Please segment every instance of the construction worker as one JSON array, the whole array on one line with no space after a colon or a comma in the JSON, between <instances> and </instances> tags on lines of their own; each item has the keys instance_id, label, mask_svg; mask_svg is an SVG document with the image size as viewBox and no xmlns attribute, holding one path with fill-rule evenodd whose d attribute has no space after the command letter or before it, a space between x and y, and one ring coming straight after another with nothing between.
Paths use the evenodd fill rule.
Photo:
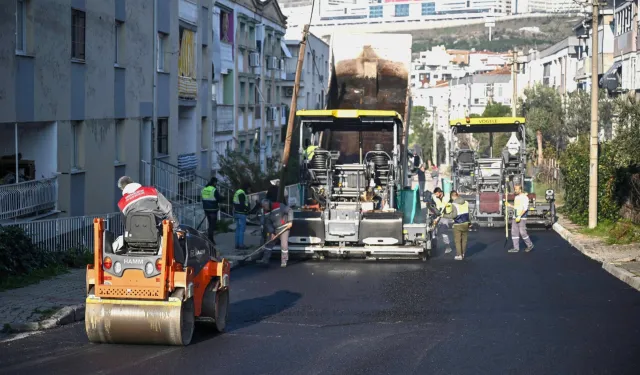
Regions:
<instances>
[{"instance_id":1,"label":"construction worker","mask_svg":"<svg viewBox=\"0 0 640 375\"><path fill-rule=\"evenodd\" d=\"M311 160L313 158L314 154L314 152L318 147L314 145L312 145L310 140L309 139L305 139L304 146L305 152L305 156L307 160Z\"/></svg>"},{"instance_id":2,"label":"construction worker","mask_svg":"<svg viewBox=\"0 0 640 375\"><path fill-rule=\"evenodd\" d=\"M184 239L184 232L179 229L179 223L172 210L172 206L171 202L153 187L144 186L135 182L128 176L123 176L118 181L118 188L122 190L122 197L118 203L118 207L125 217L131 213L142 212L149 213L153 213L156 219L158 225L164 220L168 220L173 223L174 233L178 240L174 241L174 252L176 261L184 264L185 256L182 245L180 241Z\"/></svg>"},{"instance_id":3,"label":"construction worker","mask_svg":"<svg viewBox=\"0 0 640 375\"><path fill-rule=\"evenodd\" d=\"M451 203L446 204L444 215L445 218L453 219L453 228L454 240L457 252L455 260L463 260L465 255L470 224L469 209L468 203L462 198L459 195L456 191L451 191Z\"/></svg>"},{"instance_id":4,"label":"construction worker","mask_svg":"<svg viewBox=\"0 0 640 375\"><path fill-rule=\"evenodd\" d=\"M216 187L217 183L216 177L212 177L209 181L206 187L202 189L201 193L203 208L208 224L208 239L215 245L214 235L215 227L216 227L219 210L220 195Z\"/></svg>"},{"instance_id":5,"label":"construction worker","mask_svg":"<svg viewBox=\"0 0 640 375\"><path fill-rule=\"evenodd\" d=\"M426 202L425 197L425 187L426 183L425 170L425 165L423 164L418 168L417 173L421 200Z\"/></svg>"},{"instance_id":6,"label":"construction worker","mask_svg":"<svg viewBox=\"0 0 640 375\"><path fill-rule=\"evenodd\" d=\"M526 252L530 252L534 246L526 230L526 223L529 204L529 198L527 193L523 192L521 185L515 185L514 189L515 191L514 205L507 203L507 207L510 207L514 209L514 214L511 223L511 234L514 247L507 252L514 253L519 252L519 248L520 238L524 241L527 246L525 250Z\"/></svg>"},{"instance_id":7,"label":"construction worker","mask_svg":"<svg viewBox=\"0 0 640 375\"><path fill-rule=\"evenodd\" d=\"M249 248L244 245L244 236L246 227L247 217L250 211L247 193L249 191L250 187L249 183L244 183L242 187L236 191L233 198L234 214L234 218L236 226L235 233L235 242L237 250L245 250Z\"/></svg>"},{"instance_id":8,"label":"construction worker","mask_svg":"<svg viewBox=\"0 0 640 375\"><path fill-rule=\"evenodd\" d=\"M268 199L263 199L261 202L263 211L265 214L264 226L268 235L268 240L273 240L278 233L280 233L289 222L289 207L281 203L273 202ZM289 228L280 235L281 257L281 267L286 267L288 259L288 248ZM272 242L266 246L262 259L258 261L259 263L268 264L274 244L276 242Z\"/></svg>"},{"instance_id":9,"label":"construction worker","mask_svg":"<svg viewBox=\"0 0 640 375\"><path fill-rule=\"evenodd\" d=\"M443 230L441 235L444 245L446 246L445 253L449 253L452 252L448 235L443 232L449 228L449 219L442 217L447 202L444 197L444 193L441 188L437 187L433 190L432 199L432 203L435 207L439 217L437 225L435 229L436 231L436 237L438 231Z\"/></svg>"}]
</instances>

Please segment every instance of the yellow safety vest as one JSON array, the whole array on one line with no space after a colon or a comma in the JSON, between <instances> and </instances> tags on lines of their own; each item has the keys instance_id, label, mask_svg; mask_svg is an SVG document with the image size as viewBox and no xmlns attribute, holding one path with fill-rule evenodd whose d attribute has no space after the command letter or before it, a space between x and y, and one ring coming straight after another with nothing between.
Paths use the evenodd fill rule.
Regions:
<instances>
[{"instance_id":1,"label":"yellow safety vest","mask_svg":"<svg viewBox=\"0 0 640 375\"><path fill-rule=\"evenodd\" d=\"M218 203L215 197L216 188L212 186L208 186L202 189L201 194L203 206L204 211L218 211L219 207L218 208Z\"/></svg>"},{"instance_id":2,"label":"yellow safety vest","mask_svg":"<svg viewBox=\"0 0 640 375\"><path fill-rule=\"evenodd\" d=\"M309 146L308 146L305 151L307 159L307 160L311 160L313 158L315 149L319 148L318 147L313 145Z\"/></svg>"},{"instance_id":3,"label":"yellow safety vest","mask_svg":"<svg viewBox=\"0 0 640 375\"><path fill-rule=\"evenodd\" d=\"M464 201L466 202L462 204L452 203L456 210L457 215L454 219L454 224L461 224L470 222L469 217L469 207L468 202Z\"/></svg>"},{"instance_id":4,"label":"yellow safety vest","mask_svg":"<svg viewBox=\"0 0 640 375\"><path fill-rule=\"evenodd\" d=\"M240 214L248 214L249 210L249 203L247 199L246 193L242 189L238 189L235 193L233 199L234 208L234 212ZM239 199L240 195L245 195L245 202L244 206L239 205L241 204Z\"/></svg>"}]
</instances>

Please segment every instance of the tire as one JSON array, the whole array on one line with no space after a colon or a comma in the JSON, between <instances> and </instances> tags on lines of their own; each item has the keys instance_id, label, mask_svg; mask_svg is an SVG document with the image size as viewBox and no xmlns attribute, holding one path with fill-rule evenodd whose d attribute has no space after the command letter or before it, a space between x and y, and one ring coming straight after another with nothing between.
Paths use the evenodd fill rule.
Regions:
<instances>
[{"instance_id":1,"label":"tire","mask_svg":"<svg viewBox=\"0 0 640 375\"><path fill-rule=\"evenodd\" d=\"M214 318L215 320L215 330L221 333L225 331L227 321L229 306L229 288L224 288L226 289L221 290L216 293L216 297L215 314Z\"/></svg>"},{"instance_id":2,"label":"tire","mask_svg":"<svg viewBox=\"0 0 640 375\"><path fill-rule=\"evenodd\" d=\"M191 298L183 302L181 310L181 337L182 345L186 346L190 344L192 339L195 328L195 310L194 305L193 298Z\"/></svg>"}]
</instances>

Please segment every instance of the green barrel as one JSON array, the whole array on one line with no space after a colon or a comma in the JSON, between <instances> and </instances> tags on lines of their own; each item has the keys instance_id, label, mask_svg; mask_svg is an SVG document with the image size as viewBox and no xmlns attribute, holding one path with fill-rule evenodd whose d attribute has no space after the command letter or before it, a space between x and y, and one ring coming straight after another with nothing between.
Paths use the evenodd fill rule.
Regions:
<instances>
[{"instance_id":1,"label":"green barrel","mask_svg":"<svg viewBox=\"0 0 640 375\"><path fill-rule=\"evenodd\" d=\"M449 195L452 190L452 185L453 185L452 181L446 178L442 178L442 188L445 195Z\"/></svg>"}]
</instances>

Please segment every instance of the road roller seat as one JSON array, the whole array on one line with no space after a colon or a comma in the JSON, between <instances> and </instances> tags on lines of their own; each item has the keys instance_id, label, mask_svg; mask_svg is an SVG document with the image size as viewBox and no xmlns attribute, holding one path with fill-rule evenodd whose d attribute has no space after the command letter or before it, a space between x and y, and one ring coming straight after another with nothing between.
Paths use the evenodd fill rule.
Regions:
<instances>
[{"instance_id":1,"label":"road roller seat","mask_svg":"<svg viewBox=\"0 0 640 375\"><path fill-rule=\"evenodd\" d=\"M161 241L161 234L156 217L153 213L133 212L126 215L125 222L125 232L124 241L127 251L140 252L151 252L158 253Z\"/></svg>"}]
</instances>

